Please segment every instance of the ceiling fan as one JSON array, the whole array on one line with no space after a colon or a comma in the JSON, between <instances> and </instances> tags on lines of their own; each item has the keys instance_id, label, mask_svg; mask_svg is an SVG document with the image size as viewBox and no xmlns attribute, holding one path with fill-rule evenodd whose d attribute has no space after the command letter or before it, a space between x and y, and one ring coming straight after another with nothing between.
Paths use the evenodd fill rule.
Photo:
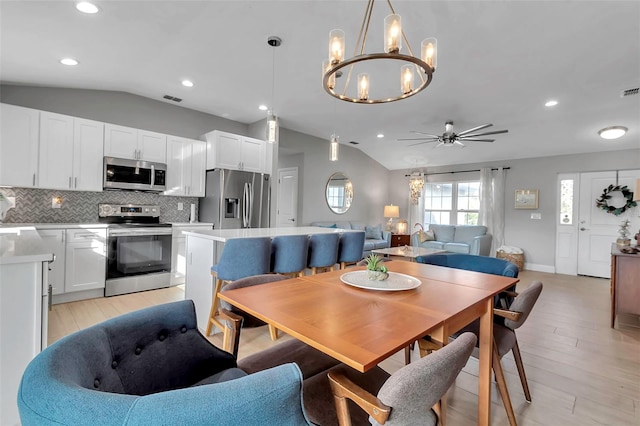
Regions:
<instances>
[{"instance_id":1,"label":"ceiling fan","mask_svg":"<svg viewBox=\"0 0 640 426\"><path fill-rule=\"evenodd\" d=\"M448 120L445 124L445 132L441 135L430 134L418 131L410 131L413 133L424 135L423 137L415 138L409 138L397 139L400 141L421 141L408 146L418 145L423 143L440 142L436 147L443 146L453 146L457 145L462 147L466 146L461 142L494 142L495 139L485 139L479 137L505 133L509 130L500 130L488 132L478 133L477 132L492 126L494 124L485 124L456 133L453 130L453 122Z\"/></svg>"}]
</instances>

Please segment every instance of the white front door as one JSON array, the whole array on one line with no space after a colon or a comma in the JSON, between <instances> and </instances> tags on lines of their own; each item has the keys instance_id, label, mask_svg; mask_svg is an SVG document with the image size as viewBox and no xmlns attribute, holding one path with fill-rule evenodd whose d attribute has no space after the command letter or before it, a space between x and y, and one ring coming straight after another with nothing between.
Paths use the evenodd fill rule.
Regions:
<instances>
[{"instance_id":1,"label":"white front door","mask_svg":"<svg viewBox=\"0 0 640 426\"><path fill-rule=\"evenodd\" d=\"M604 211L596 205L596 200L602 196L605 189L612 185L627 185L632 192L636 177L640 177L640 170L614 171L587 173L580 174L580 188L578 230L578 274L606 278L610 278L611 245L617 241L619 226L623 220L628 219L632 221L631 230L636 230L640 221L638 221L639 207L628 210L619 216ZM625 201L619 191L611 194L612 198L607 201L609 205L624 205Z\"/></svg>"},{"instance_id":2,"label":"white front door","mask_svg":"<svg viewBox=\"0 0 640 426\"><path fill-rule=\"evenodd\" d=\"M297 215L298 201L298 167L278 169L277 211L276 216L276 227L294 227L298 225Z\"/></svg>"}]
</instances>

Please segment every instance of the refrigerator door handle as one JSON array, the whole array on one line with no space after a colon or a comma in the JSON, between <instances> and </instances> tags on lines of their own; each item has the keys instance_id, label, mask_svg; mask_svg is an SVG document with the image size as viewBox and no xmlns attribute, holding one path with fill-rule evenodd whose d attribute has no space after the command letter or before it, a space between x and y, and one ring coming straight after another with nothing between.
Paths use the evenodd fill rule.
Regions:
<instances>
[{"instance_id":1,"label":"refrigerator door handle","mask_svg":"<svg viewBox=\"0 0 640 426\"><path fill-rule=\"evenodd\" d=\"M248 198L249 200L248 205L247 226L247 227L251 227L251 221L253 214L253 184L251 183L247 183L248 193Z\"/></svg>"},{"instance_id":2,"label":"refrigerator door handle","mask_svg":"<svg viewBox=\"0 0 640 426\"><path fill-rule=\"evenodd\" d=\"M248 227L248 223L249 195L249 187L248 189L249 184L245 183L244 185L243 192L242 213L243 227L246 228Z\"/></svg>"}]
</instances>

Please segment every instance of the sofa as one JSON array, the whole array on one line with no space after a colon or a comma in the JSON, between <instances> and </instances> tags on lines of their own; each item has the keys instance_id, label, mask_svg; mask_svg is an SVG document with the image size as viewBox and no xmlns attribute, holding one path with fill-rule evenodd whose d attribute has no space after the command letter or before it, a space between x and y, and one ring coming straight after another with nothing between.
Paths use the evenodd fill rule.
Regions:
<instances>
[{"instance_id":1,"label":"sofa","mask_svg":"<svg viewBox=\"0 0 640 426\"><path fill-rule=\"evenodd\" d=\"M411 245L421 247L445 250L448 252L477 255L486 256L490 255L492 236L488 234L486 226L472 225L450 225L430 224L428 231L419 231L411 235Z\"/></svg>"},{"instance_id":2,"label":"sofa","mask_svg":"<svg viewBox=\"0 0 640 426\"><path fill-rule=\"evenodd\" d=\"M334 228L358 230L365 231L365 239L363 251L363 258L367 257L373 249L389 248L391 244L391 232L382 229L382 225L373 226L369 226L361 222L349 221L325 221L323 222L312 222L310 226L316 226Z\"/></svg>"}]
</instances>

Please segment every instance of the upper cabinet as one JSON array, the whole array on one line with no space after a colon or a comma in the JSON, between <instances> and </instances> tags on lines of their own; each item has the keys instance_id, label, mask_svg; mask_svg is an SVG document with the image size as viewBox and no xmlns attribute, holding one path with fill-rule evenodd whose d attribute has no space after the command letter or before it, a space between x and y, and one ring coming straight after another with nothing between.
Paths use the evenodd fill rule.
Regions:
<instances>
[{"instance_id":1,"label":"upper cabinet","mask_svg":"<svg viewBox=\"0 0 640 426\"><path fill-rule=\"evenodd\" d=\"M206 143L202 141L194 140L173 136L167 136L167 178L165 195L201 197L205 196L205 185Z\"/></svg>"},{"instance_id":2,"label":"upper cabinet","mask_svg":"<svg viewBox=\"0 0 640 426\"><path fill-rule=\"evenodd\" d=\"M40 111L7 104L0 104L0 185L33 188L37 186L38 180L38 159L39 123Z\"/></svg>"},{"instance_id":3,"label":"upper cabinet","mask_svg":"<svg viewBox=\"0 0 640 426\"><path fill-rule=\"evenodd\" d=\"M91 191L102 191L103 145L104 123L58 114L42 111L40 119L39 188Z\"/></svg>"},{"instance_id":4,"label":"upper cabinet","mask_svg":"<svg viewBox=\"0 0 640 426\"><path fill-rule=\"evenodd\" d=\"M265 173L266 155L266 142L262 140L215 130L205 135L207 143L207 154L206 169L209 170L218 168L234 170L240 170L254 172Z\"/></svg>"},{"instance_id":5,"label":"upper cabinet","mask_svg":"<svg viewBox=\"0 0 640 426\"><path fill-rule=\"evenodd\" d=\"M116 125L105 124L104 149L104 155L112 157L163 163L167 163L166 150L167 137L163 134Z\"/></svg>"}]
</instances>

